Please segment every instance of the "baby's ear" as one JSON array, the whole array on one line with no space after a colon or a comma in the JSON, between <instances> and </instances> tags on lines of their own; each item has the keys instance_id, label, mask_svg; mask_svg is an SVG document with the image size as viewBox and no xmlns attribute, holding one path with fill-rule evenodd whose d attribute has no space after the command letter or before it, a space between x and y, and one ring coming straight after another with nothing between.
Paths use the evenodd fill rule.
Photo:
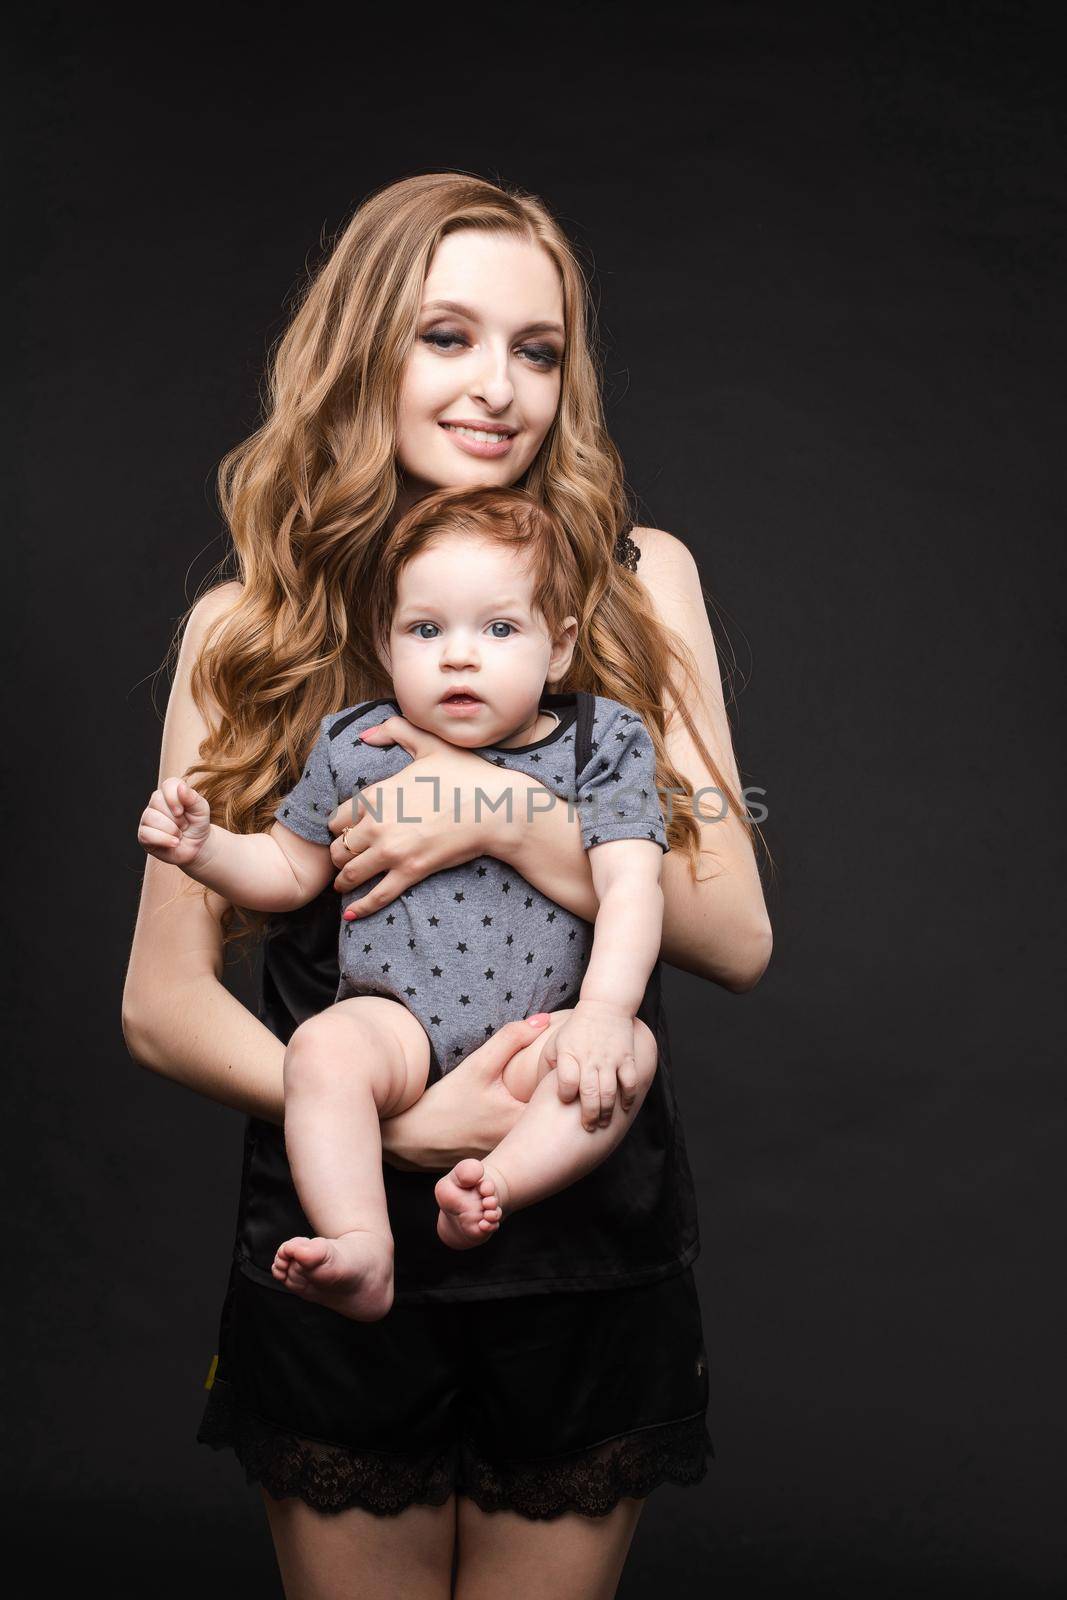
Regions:
<instances>
[{"instance_id":1,"label":"baby's ear","mask_svg":"<svg viewBox=\"0 0 1067 1600\"><path fill-rule=\"evenodd\" d=\"M549 679L554 681L563 678L569 669L573 655L577 636L578 626L577 618L568 615L564 620L554 639L547 675Z\"/></svg>"}]
</instances>

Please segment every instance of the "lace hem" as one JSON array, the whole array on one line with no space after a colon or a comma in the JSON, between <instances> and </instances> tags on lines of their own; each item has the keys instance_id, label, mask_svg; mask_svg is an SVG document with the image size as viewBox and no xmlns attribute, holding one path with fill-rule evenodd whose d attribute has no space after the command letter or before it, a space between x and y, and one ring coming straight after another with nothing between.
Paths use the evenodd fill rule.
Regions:
<instances>
[{"instance_id":1,"label":"lace hem","mask_svg":"<svg viewBox=\"0 0 1067 1600\"><path fill-rule=\"evenodd\" d=\"M298 1437L238 1406L231 1384L215 1378L196 1440L216 1450L233 1448L249 1483L259 1483L276 1499L296 1496L321 1513L335 1513L357 1506L379 1515L396 1515L413 1503L442 1505L453 1491L454 1470L450 1452L414 1459Z\"/></svg>"},{"instance_id":2,"label":"lace hem","mask_svg":"<svg viewBox=\"0 0 1067 1600\"><path fill-rule=\"evenodd\" d=\"M648 1428L560 1457L528 1461L489 1462L466 1439L455 1449L414 1459L298 1437L238 1406L231 1385L216 1376L196 1439L214 1449L233 1448L249 1483L260 1483L275 1499L296 1496L322 1513L336 1513L357 1505L379 1515L396 1515L413 1503L442 1505L453 1491L466 1495L484 1511L509 1509L531 1519L550 1519L572 1511L588 1516L606 1516L624 1496L644 1497L665 1481L687 1486L701 1481L707 1472L707 1457L715 1455L703 1414Z\"/></svg>"},{"instance_id":3,"label":"lace hem","mask_svg":"<svg viewBox=\"0 0 1067 1600\"><path fill-rule=\"evenodd\" d=\"M571 1511L595 1517L608 1515L623 1496L644 1497L665 1481L688 1486L703 1480L708 1470L707 1455L715 1455L702 1412L679 1422L657 1425L562 1457L492 1464L478 1456L469 1442L465 1443L463 1492L483 1511L510 1509L532 1519L550 1519Z\"/></svg>"}]
</instances>

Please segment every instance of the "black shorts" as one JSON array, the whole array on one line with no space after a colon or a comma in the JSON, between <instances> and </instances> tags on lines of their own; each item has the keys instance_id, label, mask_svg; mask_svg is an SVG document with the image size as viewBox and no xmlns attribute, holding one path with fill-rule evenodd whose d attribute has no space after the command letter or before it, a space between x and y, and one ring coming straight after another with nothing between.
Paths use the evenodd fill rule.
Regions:
<instances>
[{"instance_id":1,"label":"black shorts","mask_svg":"<svg viewBox=\"0 0 1067 1600\"><path fill-rule=\"evenodd\" d=\"M652 1284L606 1290L396 1305L378 1322L360 1323L293 1294L254 1283L234 1265L223 1309L217 1360L198 1442L234 1450L250 1483L259 1482L274 1498L297 1496L323 1513L358 1506L380 1515L395 1515L411 1504L443 1504L452 1493L466 1495L485 1511L509 1509L530 1518L550 1518L569 1511L604 1516L625 1496L645 1496L660 1483L693 1484L704 1478L713 1446L706 1425L709 1380L698 1296L691 1267Z\"/></svg>"}]
</instances>

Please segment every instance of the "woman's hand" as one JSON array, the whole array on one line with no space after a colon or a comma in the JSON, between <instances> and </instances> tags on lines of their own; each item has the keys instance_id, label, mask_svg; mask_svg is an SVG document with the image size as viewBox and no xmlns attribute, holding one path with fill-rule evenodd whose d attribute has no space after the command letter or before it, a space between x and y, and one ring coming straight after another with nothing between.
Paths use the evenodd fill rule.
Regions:
<instances>
[{"instance_id":1,"label":"woman's hand","mask_svg":"<svg viewBox=\"0 0 1067 1600\"><path fill-rule=\"evenodd\" d=\"M544 1011L526 1019L509 1022L433 1085L406 1111L380 1122L384 1153L400 1158L393 1163L399 1167L447 1171L465 1157L484 1158L507 1134L526 1108L526 1103L515 1098L503 1083L503 1069L519 1049L535 1041L551 1019Z\"/></svg>"},{"instance_id":2,"label":"woman's hand","mask_svg":"<svg viewBox=\"0 0 1067 1600\"><path fill-rule=\"evenodd\" d=\"M337 808L327 824L336 836L330 847L332 861L340 869L333 885L338 892L347 893L384 871L384 879L345 911L349 920L369 914L396 899L405 889L438 871L492 852L508 814L494 813L486 799L496 802L516 775L413 725L399 714L366 731L364 741L377 745L400 744L414 759L394 776L367 786L365 792L382 820L377 820L356 795Z\"/></svg>"}]
</instances>

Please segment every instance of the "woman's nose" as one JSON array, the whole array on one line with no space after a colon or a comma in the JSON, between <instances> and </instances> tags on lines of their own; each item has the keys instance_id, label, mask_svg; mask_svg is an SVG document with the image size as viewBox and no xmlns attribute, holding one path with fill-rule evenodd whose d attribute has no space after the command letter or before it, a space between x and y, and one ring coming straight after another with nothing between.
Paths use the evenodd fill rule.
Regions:
<instances>
[{"instance_id":1,"label":"woman's nose","mask_svg":"<svg viewBox=\"0 0 1067 1600\"><path fill-rule=\"evenodd\" d=\"M486 346L483 352L482 366L472 390L471 399L484 403L491 410L503 410L513 401L514 389L508 369L507 350L496 351Z\"/></svg>"}]
</instances>

